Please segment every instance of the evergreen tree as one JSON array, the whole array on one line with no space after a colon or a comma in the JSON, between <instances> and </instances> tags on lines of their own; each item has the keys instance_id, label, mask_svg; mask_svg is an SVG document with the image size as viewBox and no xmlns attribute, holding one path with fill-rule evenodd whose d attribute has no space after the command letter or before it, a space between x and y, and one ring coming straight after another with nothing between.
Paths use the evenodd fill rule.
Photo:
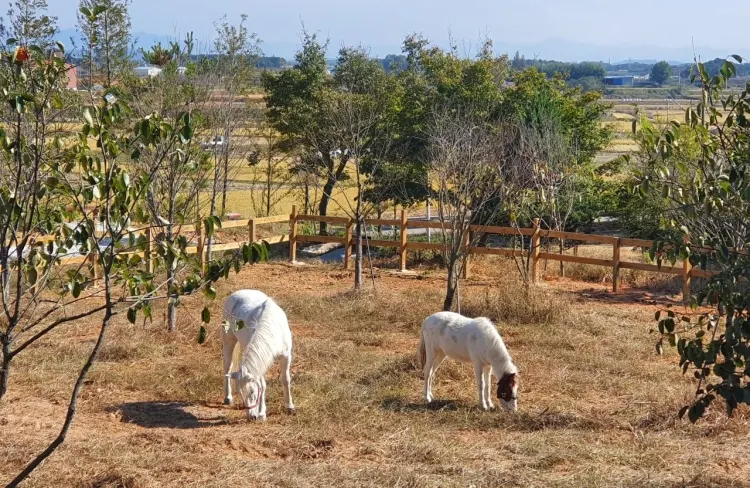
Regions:
<instances>
[{"instance_id":1,"label":"evergreen tree","mask_svg":"<svg viewBox=\"0 0 750 488\"><path fill-rule=\"evenodd\" d=\"M56 17L46 15L48 7L47 0L15 0L9 4L9 9L7 13L7 19L3 19L0 23L0 35L4 39L16 39L20 45L34 45L44 48L51 46L53 42L53 38L58 31Z\"/></svg>"},{"instance_id":2,"label":"evergreen tree","mask_svg":"<svg viewBox=\"0 0 750 488\"><path fill-rule=\"evenodd\" d=\"M131 39L130 29L131 25L128 9L129 0L80 0L79 7L78 24L84 46L83 53L84 64L90 74L89 79L92 80L95 74L100 77L103 85L107 88L126 71L130 68L129 52Z\"/></svg>"}]
</instances>

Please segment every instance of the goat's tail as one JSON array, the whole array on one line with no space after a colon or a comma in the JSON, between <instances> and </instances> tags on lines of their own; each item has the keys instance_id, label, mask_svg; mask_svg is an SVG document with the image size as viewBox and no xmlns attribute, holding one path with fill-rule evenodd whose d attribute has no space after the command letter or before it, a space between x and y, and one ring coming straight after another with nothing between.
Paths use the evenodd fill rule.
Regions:
<instances>
[{"instance_id":1,"label":"goat's tail","mask_svg":"<svg viewBox=\"0 0 750 488\"><path fill-rule=\"evenodd\" d=\"M420 331L420 335L419 356L419 364L420 368L424 368L426 361L426 347L424 337L424 327L422 327Z\"/></svg>"}]
</instances>

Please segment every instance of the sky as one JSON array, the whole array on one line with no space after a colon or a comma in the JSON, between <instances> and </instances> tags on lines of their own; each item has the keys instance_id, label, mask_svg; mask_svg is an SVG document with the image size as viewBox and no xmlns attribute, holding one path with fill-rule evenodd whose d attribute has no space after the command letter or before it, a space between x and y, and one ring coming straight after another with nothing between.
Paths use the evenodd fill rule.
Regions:
<instances>
[{"instance_id":1,"label":"sky","mask_svg":"<svg viewBox=\"0 0 750 488\"><path fill-rule=\"evenodd\" d=\"M499 50L521 49L529 57L533 55L547 59L567 53L570 58L600 57L641 56L653 51L655 57L672 55L689 56L693 43L699 51L717 50L725 55L750 51L750 29L744 29L738 21L726 29L723 22L750 18L750 0L723 0L707 14L716 22L705 23L704 0L465 0L461 1L437 0L264 0L132 0L130 10L133 32L175 37L192 29L196 38L206 41L213 36L213 22L225 14L230 22L238 22L240 14L247 13L249 28L263 40L266 54L289 54L268 52L272 50L290 50L298 43L303 22L307 29L330 39L332 46L360 44L371 47L373 54L382 55L395 51L408 33L418 32L443 46L450 36L466 53L473 52L483 36L492 38ZM48 0L50 13L56 15L61 29L75 28L78 0Z\"/></svg>"}]
</instances>

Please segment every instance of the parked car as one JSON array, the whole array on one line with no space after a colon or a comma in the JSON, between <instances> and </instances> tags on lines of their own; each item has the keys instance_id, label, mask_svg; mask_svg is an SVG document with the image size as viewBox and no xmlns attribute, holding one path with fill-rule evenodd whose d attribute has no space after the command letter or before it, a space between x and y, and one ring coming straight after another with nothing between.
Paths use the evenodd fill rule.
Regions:
<instances>
[{"instance_id":1,"label":"parked car","mask_svg":"<svg viewBox=\"0 0 750 488\"><path fill-rule=\"evenodd\" d=\"M216 149L221 147L225 145L225 140L223 136L215 136L210 140L200 145L204 149Z\"/></svg>"}]
</instances>

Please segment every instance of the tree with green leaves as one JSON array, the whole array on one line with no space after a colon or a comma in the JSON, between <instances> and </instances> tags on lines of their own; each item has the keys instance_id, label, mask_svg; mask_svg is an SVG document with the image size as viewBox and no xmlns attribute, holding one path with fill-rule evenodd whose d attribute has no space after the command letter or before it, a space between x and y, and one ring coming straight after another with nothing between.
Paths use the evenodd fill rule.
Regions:
<instances>
[{"instance_id":1,"label":"tree with green leaves","mask_svg":"<svg viewBox=\"0 0 750 488\"><path fill-rule=\"evenodd\" d=\"M662 61L655 64L652 69L650 75L650 81L662 85L666 81L672 76L672 68L670 64L666 61Z\"/></svg>"},{"instance_id":2,"label":"tree with green leaves","mask_svg":"<svg viewBox=\"0 0 750 488\"><path fill-rule=\"evenodd\" d=\"M148 50L141 49L142 58L147 64L160 67L166 67L171 62L179 57L181 53L178 44L177 46L173 45L167 48L163 48L160 41Z\"/></svg>"},{"instance_id":3,"label":"tree with green leaves","mask_svg":"<svg viewBox=\"0 0 750 488\"><path fill-rule=\"evenodd\" d=\"M223 140L222 144L208 147L213 156L214 174L211 188L210 213L225 216L227 209L226 201L230 181L239 169L244 165L251 146L233 143L232 136L242 127L255 119L244 98L252 90L256 71L255 64L261 52L257 35L249 31L247 24L247 15L242 15L238 24L232 24L224 17L214 24L217 36L213 46L215 56L202 70L204 84L211 86L215 96L214 102L206 112L207 122L202 133L211 141ZM212 252L213 240L208 243L209 257Z\"/></svg>"},{"instance_id":4,"label":"tree with green leaves","mask_svg":"<svg viewBox=\"0 0 750 488\"><path fill-rule=\"evenodd\" d=\"M85 67L90 74L90 79L97 78L105 88L111 87L114 81L121 79L131 68L132 64L130 59L131 25L128 9L129 0L79 0L78 26L82 36L83 50L82 57L85 61Z\"/></svg>"},{"instance_id":5,"label":"tree with green leaves","mask_svg":"<svg viewBox=\"0 0 750 488\"><path fill-rule=\"evenodd\" d=\"M296 55L297 64L293 69L285 70L279 73L263 72L262 84L266 92L266 115L268 122L282 135L278 146L288 152L295 152L303 155L306 164L299 168L319 173L324 179L317 212L323 216L327 215L330 200L337 184L345 178L349 155L343 153L330 128L330 124L323 109L327 99L332 93L332 79L328 76L325 55L328 44L319 42L317 35L305 32L301 49ZM327 232L327 223L321 223L320 231L324 236Z\"/></svg>"},{"instance_id":6,"label":"tree with green leaves","mask_svg":"<svg viewBox=\"0 0 750 488\"><path fill-rule=\"evenodd\" d=\"M750 296L748 292L750 232L747 217L750 213L750 122L746 116L750 111L750 95L747 91L725 94L724 90L737 71L734 63L727 60L713 78L702 63L696 62L696 78L700 80L703 96L697 107L688 109L684 123L672 123L660 130L645 126L639 134L644 143L640 156L645 163L636 177L634 188L638 195L661 199L671 227L679 232L680 238L672 242L657 242L650 251L650 256L658 261L688 260L693 267L716 272L691 299L691 310L681 313L670 308L656 313L659 337L656 349L660 354L667 343L676 348L680 356L679 364L684 374L691 370L696 380L695 402L681 409L680 416L687 415L692 423L700 419L714 402L721 399L729 416L740 404L750 404ZM732 56L737 63L744 63L740 56Z\"/></svg>"},{"instance_id":7,"label":"tree with green leaves","mask_svg":"<svg viewBox=\"0 0 750 488\"><path fill-rule=\"evenodd\" d=\"M153 174L178 154L191 144L193 117L188 113L178 114L171 123L157 114L136 120L134 126L124 124L129 110L111 90L99 99L92 99L80 115L80 126L71 142L48 136L44 128L59 109L59 101L66 91L64 82L66 70L64 59L46 54L39 46L10 45L0 53L0 82L5 104L15 115L15 122L1 129L0 146L0 315L0 401L4 400L8 388L12 388L12 367L19 355L59 328L79 319L92 318L99 323L97 337L77 377L59 434L7 486L16 487L64 442L77 413L78 400L115 317L122 316L134 324L140 316L150 320L154 302L203 293L209 299L215 298L213 283L246 264L266 257L266 247L248 243L209 264L204 273L196 256L189 253L187 238L181 237L171 246L156 246L149 265L140 256L147 244L142 237L137 237L132 225L142 213L143 200L153 182ZM175 253L181 262L191 264L178 283L159 282L160 269L175 264ZM174 150L161 152L161 159L144 170L136 165L142 153L171 145ZM27 125L38 128L32 138L24 131ZM62 257L80 257L61 266ZM204 323L211 321L207 308L202 315ZM202 324L198 337L205 337L205 328Z\"/></svg>"},{"instance_id":8,"label":"tree with green leaves","mask_svg":"<svg viewBox=\"0 0 750 488\"><path fill-rule=\"evenodd\" d=\"M362 286L362 272L365 249L363 243L365 230L365 217L372 213L374 206L380 201L375 194L375 181L381 183L396 176L384 173L381 166L393 157L393 143L396 127L393 115L397 101L398 88L395 79L387 75L379 60L370 57L364 48L345 48L340 49L336 72L332 81L332 88L324 99L320 109L327 124L330 137L323 140L322 146L312 146L320 153L330 145L339 148L333 156L334 161L347 165L348 172L343 182L339 174L327 174L317 182L321 182L323 192L327 191L325 185L334 180L337 187L350 186L355 190L353 197L348 197L345 191L330 194L330 198L354 221L355 256L354 261L354 287L358 292ZM319 141L314 137L310 137L314 145Z\"/></svg>"},{"instance_id":9,"label":"tree with green leaves","mask_svg":"<svg viewBox=\"0 0 750 488\"><path fill-rule=\"evenodd\" d=\"M15 0L9 4L9 9L7 13L7 19L0 19L0 38L5 39L16 39L20 45L25 46L36 45L44 50L54 45L53 38L58 31L57 24L57 17L47 15L48 5L47 0Z\"/></svg>"}]
</instances>

